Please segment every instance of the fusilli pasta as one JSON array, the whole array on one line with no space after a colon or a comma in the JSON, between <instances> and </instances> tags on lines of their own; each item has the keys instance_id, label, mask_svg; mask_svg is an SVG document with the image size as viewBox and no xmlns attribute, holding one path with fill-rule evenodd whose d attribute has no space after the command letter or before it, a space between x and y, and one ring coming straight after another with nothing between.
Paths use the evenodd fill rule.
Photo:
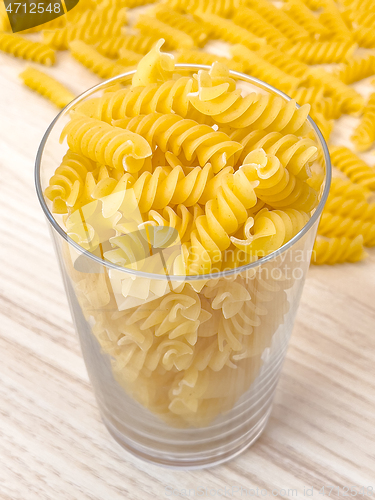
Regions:
<instances>
[{"instance_id":1,"label":"fusilli pasta","mask_svg":"<svg viewBox=\"0 0 375 500\"><path fill-rule=\"evenodd\" d=\"M34 42L15 34L0 33L0 50L16 57L32 61L49 66L55 65L55 51L49 47L39 42Z\"/></svg>"},{"instance_id":2,"label":"fusilli pasta","mask_svg":"<svg viewBox=\"0 0 375 500\"><path fill-rule=\"evenodd\" d=\"M346 147L342 146L330 146L330 152L332 164L347 176L351 181L369 189L375 190L375 170Z\"/></svg>"},{"instance_id":3,"label":"fusilli pasta","mask_svg":"<svg viewBox=\"0 0 375 500\"><path fill-rule=\"evenodd\" d=\"M351 138L354 144L357 151L365 151L369 149L373 144L375 140L375 93L372 92L366 105L360 122Z\"/></svg>"}]
</instances>

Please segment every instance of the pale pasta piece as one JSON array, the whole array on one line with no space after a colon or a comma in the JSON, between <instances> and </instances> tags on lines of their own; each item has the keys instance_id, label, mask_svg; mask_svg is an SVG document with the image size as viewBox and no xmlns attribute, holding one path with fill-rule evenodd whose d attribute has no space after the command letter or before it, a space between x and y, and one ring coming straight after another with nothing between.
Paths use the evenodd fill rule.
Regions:
<instances>
[{"instance_id":1,"label":"pale pasta piece","mask_svg":"<svg viewBox=\"0 0 375 500\"><path fill-rule=\"evenodd\" d=\"M309 8L300 0L287 0L282 7L282 10L287 13L290 17L292 19L305 29L309 34L313 36L317 35L321 37L326 36L330 34L330 32L326 26L324 26Z\"/></svg>"},{"instance_id":2,"label":"pale pasta piece","mask_svg":"<svg viewBox=\"0 0 375 500\"><path fill-rule=\"evenodd\" d=\"M41 43L32 41L15 34L0 33L0 50L13 56L46 65L47 66L51 66L55 64L55 51L49 47Z\"/></svg>"},{"instance_id":3,"label":"pale pasta piece","mask_svg":"<svg viewBox=\"0 0 375 500\"><path fill-rule=\"evenodd\" d=\"M373 28L374 27L361 27L354 30L353 33L354 40L358 43L359 47L368 48L370 49L375 48L375 32Z\"/></svg>"},{"instance_id":4,"label":"pale pasta piece","mask_svg":"<svg viewBox=\"0 0 375 500\"><path fill-rule=\"evenodd\" d=\"M166 47L170 49L189 49L195 46L194 40L190 35L179 29L173 27L159 20L147 15L140 15L134 27L140 30L142 34L149 36L162 37L166 42Z\"/></svg>"},{"instance_id":5,"label":"pale pasta piece","mask_svg":"<svg viewBox=\"0 0 375 500\"><path fill-rule=\"evenodd\" d=\"M201 113L212 117L216 123L237 129L249 127L253 129L266 129L286 133L301 133L305 126L310 107L308 104L298 108L293 100L286 103L281 97L254 93L242 97L240 90L229 90L229 83L223 83L213 86L212 79L219 75L228 76L227 70L220 63L216 63L209 72L201 70L198 74L199 89L197 95L193 95L190 100L191 104Z\"/></svg>"},{"instance_id":6,"label":"pale pasta piece","mask_svg":"<svg viewBox=\"0 0 375 500\"><path fill-rule=\"evenodd\" d=\"M235 61L226 57L220 56L201 50L193 49L188 50L182 50L177 53L176 58L177 62L179 63L194 64L211 65L215 62L219 62L225 64L229 69L241 72L245 71L244 70L244 63L240 61Z\"/></svg>"},{"instance_id":7,"label":"pale pasta piece","mask_svg":"<svg viewBox=\"0 0 375 500\"><path fill-rule=\"evenodd\" d=\"M305 28L296 22L283 11L267 0L247 0L247 5L255 10L270 23L279 30L287 37L294 42L295 41L308 37L309 33Z\"/></svg>"},{"instance_id":8,"label":"pale pasta piece","mask_svg":"<svg viewBox=\"0 0 375 500\"><path fill-rule=\"evenodd\" d=\"M330 151L331 159L333 166L337 168L342 172L353 182L371 190L375 190L375 171L373 167L371 167L348 148L343 146L331 146Z\"/></svg>"},{"instance_id":9,"label":"pale pasta piece","mask_svg":"<svg viewBox=\"0 0 375 500\"><path fill-rule=\"evenodd\" d=\"M298 78L289 74L267 62L267 60L263 59L255 52L240 44L231 47L231 52L235 59L243 63L245 72L262 80L269 84L279 88L285 92L289 93L297 88L300 82Z\"/></svg>"},{"instance_id":10,"label":"pale pasta piece","mask_svg":"<svg viewBox=\"0 0 375 500\"><path fill-rule=\"evenodd\" d=\"M305 41L297 42L287 50L290 54L303 62L311 65L314 64L340 63L349 59L357 47L351 40L347 41Z\"/></svg>"},{"instance_id":11,"label":"pale pasta piece","mask_svg":"<svg viewBox=\"0 0 375 500\"><path fill-rule=\"evenodd\" d=\"M298 60L287 52L286 51L282 51L274 47L268 45L260 48L257 55L259 55L273 65L279 68L288 74L299 78L303 81L308 75L309 67L308 65Z\"/></svg>"},{"instance_id":12,"label":"pale pasta piece","mask_svg":"<svg viewBox=\"0 0 375 500\"><path fill-rule=\"evenodd\" d=\"M96 45L96 49L103 55L110 58L117 58L121 49L130 50L141 54L145 54L149 52L159 39L158 37L147 36L143 35L135 35L126 33L120 36L112 36L102 40Z\"/></svg>"},{"instance_id":13,"label":"pale pasta piece","mask_svg":"<svg viewBox=\"0 0 375 500\"><path fill-rule=\"evenodd\" d=\"M266 39L269 44L275 47L286 46L290 40L285 35L254 10L246 7L242 7L236 11L233 21L240 26L241 26L260 38Z\"/></svg>"},{"instance_id":14,"label":"pale pasta piece","mask_svg":"<svg viewBox=\"0 0 375 500\"><path fill-rule=\"evenodd\" d=\"M150 51L142 59L139 63L136 71L132 79L132 87L141 86L146 86L155 83L161 83L172 78L173 72L175 67L174 58L172 55L165 53L161 53L160 49L164 43L164 39L160 39Z\"/></svg>"},{"instance_id":15,"label":"pale pasta piece","mask_svg":"<svg viewBox=\"0 0 375 500\"><path fill-rule=\"evenodd\" d=\"M199 11L195 14L200 20L206 26L211 38L216 39L221 39L230 43L240 43L249 48L256 50L265 44L265 40L254 35L231 20L223 18L214 14Z\"/></svg>"},{"instance_id":16,"label":"pale pasta piece","mask_svg":"<svg viewBox=\"0 0 375 500\"><path fill-rule=\"evenodd\" d=\"M139 135L127 130L113 127L105 122L78 115L73 117L69 123L64 128L61 137L61 141L66 137L69 146L73 151L88 157L92 160L119 170L125 169L126 171L133 172L139 171L142 167L146 158L152 154L151 148L145 139Z\"/></svg>"},{"instance_id":17,"label":"pale pasta piece","mask_svg":"<svg viewBox=\"0 0 375 500\"><path fill-rule=\"evenodd\" d=\"M109 78L121 73L126 72L128 68L117 63L101 54L92 46L80 40L76 40L69 43L69 49L72 56L79 62L87 68L102 78Z\"/></svg>"},{"instance_id":18,"label":"pale pasta piece","mask_svg":"<svg viewBox=\"0 0 375 500\"><path fill-rule=\"evenodd\" d=\"M354 57L348 60L346 64L337 72L337 75L340 80L346 84L351 84L370 76L375 75L375 55L371 54L370 55L358 57Z\"/></svg>"},{"instance_id":19,"label":"pale pasta piece","mask_svg":"<svg viewBox=\"0 0 375 500\"><path fill-rule=\"evenodd\" d=\"M158 19L168 25L184 32L192 38L197 46L204 46L207 40L208 34L202 25L191 17L172 10L162 4L157 6L152 10L152 14Z\"/></svg>"},{"instance_id":20,"label":"pale pasta piece","mask_svg":"<svg viewBox=\"0 0 375 500\"><path fill-rule=\"evenodd\" d=\"M178 156L182 153L188 162L197 156L200 166L204 167L208 162L212 164L213 171L217 173L229 164L233 163L234 154L241 150L242 146L238 143L232 140L223 132L215 131L210 127L206 125L199 124L193 120L185 119L175 114L168 115L159 113L152 113L148 115L140 115L130 119L118 120L113 123L118 127L122 127L146 138L153 147L157 146L164 152L171 151Z\"/></svg>"},{"instance_id":21,"label":"pale pasta piece","mask_svg":"<svg viewBox=\"0 0 375 500\"><path fill-rule=\"evenodd\" d=\"M363 235L358 235L353 239L349 239L344 237L338 238L329 238L324 236L318 235L315 242L312 257L312 264L319 265L327 264L332 265L347 262L357 262L363 260L366 256L363 246Z\"/></svg>"},{"instance_id":22,"label":"pale pasta piece","mask_svg":"<svg viewBox=\"0 0 375 500\"><path fill-rule=\"evenodd\" d=\"M309 87L301 87L289 90L289 94L299 105L308 104L315 104L320 103L323 98L324 92L324 88L321 86L313 86Z\"/></svg>"},{"instance_id":23,"label":"pale pasta piece","mask_svg":"<svg viewBox=\"0 0 375 500\"><path fill-rule=\"evenodd\" d=\"M371 147L375 141L375 93L372 93L370 96L365 108L359 124L356 128L351 138L354 144L357 151L365 151L371 148Z\"/></svg>"},{"instance_id":24,"label":"pale pasta piece","mask_svg":"<svg viewBox=\"0 0 375 500\"><path fill-rule=\"evenodd\" d=\"M351 217L345 217L325 211L322 215L318 229L319 234L330 237L345 237L349 239L353 239L358 235L363 235L363 245L370 247L375 246L375 221L364 221L360 219L355 219Z\"/></svg>"},{"instance_id":25,"label":"pale pasta piece","mask_svg":"<svg viewBox=\"0 0 375 500\"><path fill-rule=\"evenodd\" d=\"M48 99L60 108L64 108L68 104L75 98L74 94L68 90L65 86L50 76L32 67L28 67L19 75L25 85L26 85Z\"/></svg>"},{"instance_id":26,"label":"pale pasta piece","mask_svg":"<svg viewBox=\"0 0 375 500\"><path fill-rule=\"evenodd\" d=\"M323 10L319 17L319 21L327 28L331 37L335 40L342 40L349 41L353 39L353 35L351 31L346 24L336 4L333 0L323 0L324 9Z\"/></svg>"}]
</instances>

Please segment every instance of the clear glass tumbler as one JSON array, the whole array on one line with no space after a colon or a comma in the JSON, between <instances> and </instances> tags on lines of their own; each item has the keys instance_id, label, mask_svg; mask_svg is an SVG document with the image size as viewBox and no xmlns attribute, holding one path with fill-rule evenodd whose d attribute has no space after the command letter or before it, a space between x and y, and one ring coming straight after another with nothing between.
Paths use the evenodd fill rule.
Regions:
<instances>
[{"instance_id":1,"label":"clear glass tumbler","mask_svg":"<svg viewBox=\"0 0 375 500\"><path fill-rule=\"evenodd\" d=\"M160 465L190 468L214 465L234 457L254 442L266 426L287 348L309 264L318 223L329 189L331 170L328 151L322 135L312 120L308 118L318 150L318 158L313 168L314 174L321 184L319 205L306 225L297 235L277 251L252 263L233 270L204 276L178 276L121 267L103 259L100 253L90 253L66 233L62 217L53 215L42 193L67 149L58 142L70 110L87 99L100 96L111 85L130 83L133 71L91 88L75 100L56 117L43 138L36 161L36 184L40 203L49 223L74 321L80 340L83 355L104 423L117 442L136 456ZM257 79L232 71L232 75L246 93L255 89L259 92L277 94L289 101L288 96ZM208 67L197 65L176 65L181 72L194 72Z\"/></svg>"}]
</instances>

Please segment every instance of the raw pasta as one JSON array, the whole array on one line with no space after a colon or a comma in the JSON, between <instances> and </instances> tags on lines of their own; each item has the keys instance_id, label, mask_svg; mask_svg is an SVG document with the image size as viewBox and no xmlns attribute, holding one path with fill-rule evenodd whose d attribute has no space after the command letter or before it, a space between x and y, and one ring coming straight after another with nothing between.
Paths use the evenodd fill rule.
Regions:
<instances>
[{"instance_id":1,"label":"raw pasta","mask_svg":"<svg viewBox=\"0 0 375 500\"><path fill-rule=\"evenodd\" d=\"M39 42L34 42L15 34L0 33L0 50L16 57L40 63L50 67L55 63L55 51L49 47Z\"/></svg>"},{"instance_id":2,"label":"raw pasta","mask_svg":"<svg viewBox=\"0 0 375 500\"><path fill-rule=\"evenodd\" d=\"M351 84L375 74L375 55L371 54L363 57L353 57L341 68L337 74L340 80L346 84Z\"/></svg>"},{"instance_id":3,"label":"raw pasta","mask_svg":"<svg viewBox=\"0 0 375 500\"><path fill-rule=\"evenodd\" d=\"M226 57L218 56L214 54L195 49L188 50L184 50L177 52L176 59L178 63L193 64L211 65L215 62L219 62L225 64L229 68L233 70L243 72L244 68L244 63L240 61L235 61Z\"/></svg>"},{"instance_id":4,"label":"raw pasta","mask_svg":"<svg viewBox=\"0 0 375 500\"><path fill-rule=\"evenodd\" d=\"M337 238L336 237L330 238L321 235L317 235L312 255L312 263L318 265L327 264L332 265L347 262L357 262L363 260L366 255L363 246L363 235L358 235L353 239L349 239L345 237Z\"/></svg>"},{"instance_id":5,"label":"raw pasta","mask_svg":"<svg viewBox=\"0 0 375 500\"><path fill-rule=\"evenodd\" d=\"M134 27L140 30L142 34L149 35L165 39L167 48L174 49L189 49L195 46L194 40L190 35L159 20L147 15L140 15Z\"/></svg>"},{"instance_id":6,"label":"raw pasta","mask_svg":"<svg viewBox=\"0 0 375 500\"><path fill-rule=\"evenodd\" d=\"M372 93L370 96L365 108L359 124L355 130L353 135L351 138L357 151L365 151L369 149L373 144L375 140L375 93Z\"/></svg>"},{"instance_id":7,"label":"raw pasta","mask_svg":"<svg viewBox=\"0 0 375 500\"><path fill-rule=\"evenodd\" d=\"M127 68L102 55L93 47L80 40L76 40L69 43L70 52L74 58L86 67L103 78L109 78L121 73L127 71Z\"/></svg>"},{"instance_id":8,"label":"raw pasta","mask_svg":"<svg viewBox=\"0 0 375 500\"><path fill-rule=\"evenodd\" d=\"M317 35L321 37L329 35L329 31L327 27L322 24L319 20L303 2L299 0L287 0L281 9L284 11L295 21L306 30L309 34L313 36Z\"/></svg>"},{"instance_id":9,"label":"raw pasta","mask_svg":"<svg viewBox=\"0 0 375 500\"><path fill-rule=\"evenodd\" d=\"M125 49L137 52L141 54L145 54L151 50L158 40L159 38L142 35L124 34L120 36L112 36L109 38L101 40L96 47L99 52L103 55L110 58L114 58L118 57L120 50Z\"/></svg>"},{"instance_id":10,"label":"raw pasta","mask_svg":"<svg viewBox=\"0 0 375 500\"><path fill-rule=\"evenodd\" d=\"M64 108L68 104L75 98L74 94L68 90L65 86L50 76L32 67L27 67L19 76L27 86L44 96L60 108Z\"/></svg>"},{"instance_id":11,"label":"raw pasta","mask_svg":"<svg viewBox=\"0 0 375 500\"><path fill-rule=\"evenodd\" d=\"M286 49L293 56L305 63L310 64L316 64L339 63L348 60L352 55L356 48L356 45L351 41L301 41L294 43L291 47Z\"/></svg>"},{"instance_id":12,"label":"raw pasta","mask_svg":"<svg viewBox=\"0 0 375 500\"><path fill-rule=\"evenodd\" d=\"M343 146L330 146L330 152L332 164L342 172L353 182L369 189L375 190L375 169L371 167L348 148Z\"/></svg>"},{"instance_id":13,"label":"raw pasta","mask_svg":"<svg viewBox=\"0 0 375 500\"><path fill-rule=\"evenodd\" d=\"M351 239L359 235L363 235L363 245L370 247L375 245L375 224L374 220L364 221L360 219L355 219L351 217L344 217L340 215L330 213L327 211L322 214L318 230L319 234L331 237L345 237Z\"/></svg>"}]
</instances>

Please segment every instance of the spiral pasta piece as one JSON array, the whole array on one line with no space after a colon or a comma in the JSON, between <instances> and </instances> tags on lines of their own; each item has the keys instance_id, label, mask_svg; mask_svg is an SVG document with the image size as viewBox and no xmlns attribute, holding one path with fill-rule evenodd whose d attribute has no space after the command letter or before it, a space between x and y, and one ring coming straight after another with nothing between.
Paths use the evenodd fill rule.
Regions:
<instances>
[{"instance_id":1,"label":"spiral pasta piece","mask_svg":"<svg viewBox=\"0 0 375 500\"><path fill-rule=\"evenodd\" d=\"M203 115L211 116L215 122L232 128L239 129L250 127L254 129L266 129L286 133L302 133L310 109L310 105L305 105L300 108L296 108L295 101L292 100L286 103L281 97L254 93L242 97L240 90L229 91L229 82L213 86L213 78L219 75L227 77L229 72L219 63L215 63L209 72L202 70L198 71L198 92L190 98L191 104Z\"/></svg>"},{"instance_id":2,"label":"spiral pasta piece","mask_svg":"<svg viewBox=\"0 0 375 500\"><path fill-rule=\"evenodd\" d=\"M322 86L312 86L310 87L301 87L289 90L289 94L299 105L310 104L315 104L320 102L323 98L324 90Z\"/></svg>"},{"instance_id":3,"label":"spiral pasta piece","mask_svg":"<svg viewBox=\"0 0 375 500\"><path fill-rule=\"evenodd\" d=\"M352 9L354 10L349 10L345 12L345 13L351 22L362 27L372 28L374 26L375 20L375 12L371 12L367 10L362 10Z\"/></svg>"},{"instance_id":4,"label":"spiral pasta piece","mask_svg":"<svg viewBox=\"0 0 375 500\"><path fill-rule=\"evenodd\" d=\"M363 245L370 247L375 246L375 225L374 221L370 221L356 220L350 217L345 217L327 212L323 212L318 229L319 234L330 237L345 237L349 239L353 239L359 234L363 236Z\"/></svg>"},{"instance_id":5,"label":"spiral pasta piece","mask_svg":"<svg viewBox=\"0 0 375 500\"><path fill-rule=\"evenodd\" d=\"M288 74L264 60L253 51L242 45L237 44L231 47L231 52L235 59L243 63L245 71L252 76L254 76L289 93L299 85L300 81L298 78Z\"/></svg>"},{"instance_id":6,"label":"spiral pasta piece","mask_svg":"<svg viewBox=\"0 0 375 500\"><path fill-rule=\"evenodd\" d=\"M372 93L370 96L365 108L359 124L354 131L354 133L351 138L354 144L357 151L365 151L369 149L373 144L375 140L375 93Z\"/></svg>"},{"instance_id":7,"label":"spiral pasta piece","mask_svg":"<svg viewBox=\"0 0 375 500\"><path fill-rule=\"evenodd\" d=\"M365 201L370 197L371 191L367 187L360 184L356 184L349 180L344 179L337 177L333 177L331 183L329 196L338 196L347 199L353 199L359 201ZM330 151L333 150L331 146Z\"/></svg>"},{"instance_id":8,"label":"spiral pasta piece","mask_svg":"<svg viewBox=\"0 0 375 500\"><path fill-rule=\"evenodd\" d=\"M157 146L164 152L171 151L174 155L178 156L182 153L188 162L197 156L200 165L203 167L207 163L211 163L214 173L218 172L228 165L233 164L234 158L234 154L241 150L242 146L238 143L230 140L227 134L223 132L215 131L207 125L199 124L193 120L185 119L175 114L168 115L157 113L150 114L137 116L131 119L118 120L114 122L117 126L125 128L142 136L152 145L153 149Z\"/></svg>"},{"instance_id":9,"label":"spiral pasta piece","mask_svg":"<svg viewBox=\"0 0 375 500\"><path fill-rule=\"evenodd\" d=\"M325 97L313 103L314 111L320 113L328 120L334 119L338 119L342 114L341 103L333 97Z\"/></svg>"},{"instance_id":10,"label":"spiral pasta piece","mask_svg":"<svg viewBox=\"0 0 375 500\"><path fill-rule=\"evenodd\" d=\"M276 47L283 46L289 43L289 39L275 27L254 10L246 7L241 7L236 12L233 18L234 23L238 24L260 38L266 39L269 44Z\"/></svg>"},{"instance_id":11,"label":"spiral pasta piece","mask_svg":"<svg viewBox=\"0 0 375 500\"><path fill-rule=\"evenodd\" d=\"M286 49L291 55L308 64L317 64L338 63L347 60L351 57L357 46L351 41L301 41L294 44L294 45Z\"/></svg>"},{"instance_id":12,"label":"spiral pasta piece","mask_svg":"<svg viewBox=\"0 0 375 500\"><path fill-rule=\"evenodd\" d=\"M152 36L162 38L166 41L166 48L171 49L189 49L195 46L194 40L190 35L179 29L173 27L159 20L147 15L142 15L138 17L135 27L141 31L141 33L147 36Z\"/></svg>"},{"instance_id":13,"label":"spiral pasta piece","mask_svg":"<svg viewBox=\"0 0 375 500\"><path fill-rule=\"evenodd\" d=\"M246 156L244 163L234 175L235 178L246 177L248 181L258 181L259 185L255 189L255 193L258 198L273 208L294 208L305 212L309 212L318 205L318 193L307 184L296 177L285 168L277 157L273 155L268 155L261 149L255 149Z\"/></svg>"},{"instance_id":14,"label":"spiral pasta piece","mask_svg":"<svg viewBox=\"0 0 375 500\"><path fill-rule=\"evenodd\" d=\"M180 13L162 5L158 5L157 7L153 9L152 14L158 19L168 25L172 27L180 30L188 34L194 41L197 46L202 46L206 43L208 35L205 29L198 22L186 15Z\"/></svg>"},{"instance_id":15,"label":"spiral pasta piece","mask_svg":"<svg viewBox=\"0 0 375 500\"><path fill-rule=\"evenodd\" d=\"M32 67L28 67L19 75L25 85L26 85L33 90L44 96L57 106L63 108L72 101L75 97L66 87L56 80L48 75Z\"/></svg>"},{"instance_id":16,"label":"spiral pasta piece","mask_svg":"<svg viewBox=\"0 0 375 500\"><path fill-rule=\"evenodd\" d=\"M102 55L93 47L80 40L76 40L69 43L70 54L80 63L93 72L103 78L109 78L126 71L127 68Z\"/></svg>"},{"instance_id":17,"label":"spiral pasta piece","mask_svg":"<svg viewBox=\"0 0 375 500\"><path fill-rule=\"evenodd\" d=\"M115 127L101 121L78 115L72 117L71 121L64 127L61 136L61 143L65 137L71 150L109 167L121 170L124 169L130 173L139 171L144 164L145 159L152 154L151 148L144 138L130 131Z\"/></svg>"},{"instance_id":18,"label":"spiral pasta piece","mask_svg":"<svg viewBox=\"0 0 375 500\"><path fill-rule=\"evenodd\" d=\"M268 62L284 71L286 73L301 79L302 80L306 77L309 67L304 63L298 60L294 57L290 55L287 51L282 51L274 47L267 45L260 48L257 52L259 56L268 61Z\"/></svg>"},{"instance_id":19,"label":"spiral pasta piece","mask_svg":"<svg viewBox=\"0 0 375 500\"><path fill-rule=\"evenodd\" d=\"M263 149L267 154L276 156L280 161L284 167L288 169L290 173L303 180L305 180L310 177L310 167L317 157L317 148L315 142L308 138L301 139L292 134L284 135L277 132L266 133L265 131L259 130L246 134L246 131L237 130L230 135L232 139L241 143L243 148L237 160L236 166L243 164L247 155L255 149Z\"/></svg>"},{"instance_id":20,"label":"spiral pasta piece","mask_svg":"<svg viewBox=\"0 0 375 500\"><path fill-rule=\"evenodd\" d=\"M324 8L323 12L319 15L319 20L327 29L334 40L344 40L348 41L353 39L353 36L350 30L346 24L336 4L333 0L324 0Z\"/></svg>"},{"instance_id":21,"label":"spiral pasta piece","mask_svg":"<svg viewBox=\"0 0 375 500\"><path fill-rule=\"evenodd\" d=\"M126 21L126 12L123 8L121 12L113 8L108 10L104 9L90 10L83 13L76 23L67 25L61 29L57 30L43 30L42 34L44 43L53 48L59 50L64 50L69 48L70 41L81 40L89 44L93 44L102 38L107 38L110 36L117 36L121 35L121 30Z\"/></svg>"},{"instance_id":22,"label":"spiral pasta piece","mask_svg":"<svg viewBox=\"0 0 375 500\"><path fill-rule=\"evenodd\" d=\"M68 213L68 208L74 207L83 189L86 178L88 172L92 172L95 168L95 164L90 160L79 154L71 151L68 151L63 158L62 162L59 167L55 170L54 175L50 178L49 185L45 190L44 194L49 200L53 202L52 209L54 213Z\"/></svg>"},{"instance_id":23,"label":"spiral pasta piece","mask_svg":"<svg viewBox=\"0 0 375 500\"><path fill-rule=\"evenodd\" d=\"M362 201L355 198L349 198L345 195L330 195L325 206L325 210L330 213L336 215L346 218L348 217L352 219L359 220L363 222L374 221L375 219L375 202L369 203L364 199Z\"/></svg>"},{"instance_id":24,"label":"spiral pasta piece","mask_svg":"<svg viewBox=\"0 0 375 500\"><path fill-rule=\"evenodd\" d=\"M47 66L51 66L55 64L55 51L49 47L41 43L31 41L15 34L5 33L0 33L0 50L13 56L46 65Z\"/></svg>"},{"instance_id":25,"label":"spiral pasta piece","mask_svg":"<svg viewBox=\"0 0 375 500\"><path fill-rule=\"evenodd\" d=\"M268 209L263 209L253 217L250 217L246 222L242 231L244 240L240 237L231 237L231 240L235 247L249 255L256 258L268 255L278 249L297 234L305 225L310 217L305 213L294 209L276 210L269 211Z\"/></svg>"},{"instance_id":26,"label":"spiral pasta piece","mask_svg":"<svg viewBox=\"0 0 375 500\"><path fill-rule=\"evenodd\" d=\"M343 146L330 146L330 152L332 164L342 172L353 182L371 190L375 190L375 169L371 167L348 148Z\"/></svg>"},{"instance_id":27,"label":"spiral pasta piece","mask_svg":"<svg viewBox=\"0 0 375 500\"><path fill-rule=\"evenodd\" d=\"M176 10L195 14L198 11L206 13L211 13L219 16L226 17L230 16L234 9L238 8L240 1L238 0L167 0L167 5Z\"/></svg>"},{"instance_id":28,"label":"spiral pasta piece","mask_svg":"<svg viewBox=\"0 0 375 500\"><path fill-rule=\"evenodd\" d=\"M256 50L265 44L265 40L254 35L250 32L228 19L225 19L217 15L200 11L195 14L204 24L207 28L210 34L210 37L216 39L221 39L230 43L240 43L249 48Z\"/></svg>"},{"instance_id":29,"label":"spiral pasta piece","mask_svg":"<svg viewBox=\"0 0 375 500\"><path fill-rule=\"evenodd\" d=\"M370 48L375 48L375 33L373 27L361 27L353 31L353 36L355 41L358 43L359 47L372 49Z\"/></svg>"},{"instance_id":30,"label":"spiral pasta piece","mask_svg":"<svg viewBox=\"0 0 375 500\"><path fill-rule=\"evenodd\" d=\"M177 166L173 168L169 166L158 166L152 173L148 172L144 172L137 178L127 173L118 181L115 179L105 179L97 184L96 188L92 194L93 199L100 199L113 193L123 190L131 189L134 193L137 205L141 213L145 213L151 210L159 210L163 209L169 205L173 207L177 205L183 205L188 208L196 205L200 200L208 182L213 176L211 164L207 164L204 168L198 167L192 168L190 172L186 174L181 166Z\"/></svg>"},{"instance_id":31,"label":"spiral pasta piece","mask_svg":"<svg viewBox=\"0 0 375 500\"><path fill-rule=\"evenodd\" d=\"M320 68L310 68L306 76L306 83L313 85L323 85L324 88L327 95L332 97L340 102L340 108L343 113L354 114L358 114L364 109L364 100L362 96L352 88L345 84L338 78L334 75L327 72Z\"/></svg>"},{"instance_id":32,"label":"spiral pasta piece","mask_svg":"<svg viewBox=\"0 0 375 500\"><path fill-rule=\"evenodd\" d=\"M304 3L300 0L287 0L282 7L282 10L288 14L290 18L291 18L301 26L311 35L327 36L330 33L327 27L322 24L318 19Z\"/></svg>"},{"instance_id":33,"label":"spiral pasta piece","mask_svg":"<svg viewBox=\"0 0 375 500\"><path fill-rule=\"evenodd\" d=\"M96 49L103 55L110 58L117 58L121 49L130 50L142 54L146 54L149 52L159 39L159 37L155 37L142 35L125 34L120 36L113 36L103 39L96 45Z\"/></svg>"},{"instance_id":34,"label":"spiral pasta piece","mask_svg":"<svg viewBox=\"0 0 375 500\"><path fill-rule=\"evenodd\" d=\"M373 75L375 74L375 55L371 54L366 56L351 58L343 67L337 74L339 79L346 84L351 84Z\"/></svg>"},{"instance_id":35,"label":"spiral pasta piece","mask_svg":"<svg viewBox=\"0 0 375 500\"><path fill-rule=\"evenodd\" d=\"M161 84L153 84L122 89L117 91L105 94L100 98L90 100L77 107L77 111L86 114L91 117L99 119L110 123L114 120L157 112L162 113L175 113L183 117L188 116L190 102L188 96L193 87L193 79L189 77L181 77L176 80L169 80Z\"/></svg>"},{"instance_id":36,"label":"spiral pasta piece","mask_svg":"<svg viewBox=\"0 0 375 500\"><path fill-rule=\"evenodd\" d=\"M178 63L194 64L211 65L216 62L219 62L226 65L230 69L241 72L243 72L244 68L244 63L240 61L235 61L226 57L220 56L200 50L191 49L189 50L182 50L177 53L176 59Z\"/></svg>"},{"instance_id":37,"label":"spiral pasta piece","mask_svg":"<svg viewBox=\"0 0 375 500\"><path fill-rule=\"evenodd\" d=\"M319 265L327 264L331 265L340 263L349 262L354 263L363 260L366 255L363 246L363 235L358 235L353 239L349 239L345 237L337 238L328 238L324 236L318 235L315 242L312 257L312 264Z\"/></svg>"},{"instance_id":38,"label":"spiral pasta piece","mask_svg":"<svg viewBox=\"0 0 375 500\"><path fill-rule=\"evenodd\" d=\"M288 38L294 42L302 38L308 37L309 35L308 31L303 27L298 24L285 13L266 0L247 0L246 5L256 11L270 23L280 31Z\"/></svg>"}]
</instances>

